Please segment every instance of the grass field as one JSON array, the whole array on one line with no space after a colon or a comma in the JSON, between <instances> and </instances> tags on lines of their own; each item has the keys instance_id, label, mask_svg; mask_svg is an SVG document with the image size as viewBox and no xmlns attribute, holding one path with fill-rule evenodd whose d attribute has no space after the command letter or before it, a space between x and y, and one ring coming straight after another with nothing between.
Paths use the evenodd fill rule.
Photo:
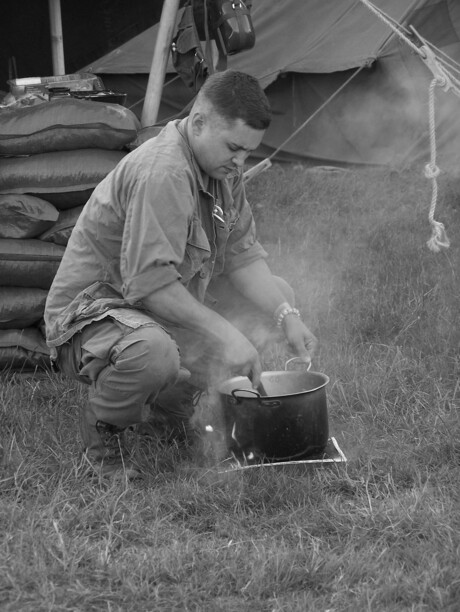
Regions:
<instances>
[{"instance_id":1,"label":"grass field","mask_svg":"<svg viewBox=\"0 0 460 612\"><path fill-rule=\"evenodd\" d=\"M436 255L425 246L431 232L427 218L432 189L419 167L399 172L384 170L343 170L276 166L248 184L261 239L269 252L272 271L284 276L295 288L304 318L321 342L313 367L331 377L327 389L330 429L349 460L346 465L318 468L300 466L221 473L210 459L206 468L181 457L176 449L137 449L147 475L144 483L103 484L90 479L80 455L76 427L78 408L85 400L85 388L57 377L3 376L1 389L0 556L0 610L25 612L54 611L353 612L460 611L460 504L459 347L460 179L442 173L436 218L444 222L453 245ZM218 418L206 397L199 409L206 422ZM279 354L266 369L278 367Z\"/></svg>"}]
</instances>

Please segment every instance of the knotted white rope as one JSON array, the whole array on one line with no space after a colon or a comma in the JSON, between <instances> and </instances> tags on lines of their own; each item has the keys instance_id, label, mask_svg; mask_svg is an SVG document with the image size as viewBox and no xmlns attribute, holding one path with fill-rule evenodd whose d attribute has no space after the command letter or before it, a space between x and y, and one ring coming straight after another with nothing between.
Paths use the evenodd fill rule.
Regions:
<instances>
[{"instance_id":1,"label":"knotted white rope","mask_svg":"<svg viewBox=\"0 0 460 612\"><path fill-rule=\"evenodd\" d=\"M450 88L460 97L460 81L456 78L443 66L426 41L412 28L414 32L423 43L422 49L414 44L402 30L402 26L393 20L380 9L372 4L369 0L361 0L361 2L395 33L398 37L420 55L434 75L429 87L429 127L430 149L430 162L426 164L424 172L426 178L432 181L432 195L428 218L432 229L432 236L427 242L428 248L434 252L438 252L443 248L448 248L451 244L447 236L444 225L434 219L434 215L437 203L438 191L437 179L441 171L436 162L437 151L436 146L435 96L436 85L441 87L446 91Z\"/></svg>"},{"instance_id":2,"label":"knotted white rope","mask_svg":"<svg viewBox=\"0 0 460 612\"><path fill-rule=\"evenodd\" d=\"M425 167L425 177L432 181L432 192L431 203L428 217L432 228L432 236L427 242L427 246L434 252L439 252L442 247L447 248L450 246L450 242L445 231L444 225L434 219L434 215L437 203L438 189L437 177L439 176L440 170L436 162L437 153L436 144L435 104L435 89L437 85L442 86L445 84L438 78L433 78L429 87L429 129L430 147L430 161Z\"/></svg>"}]
</instances>

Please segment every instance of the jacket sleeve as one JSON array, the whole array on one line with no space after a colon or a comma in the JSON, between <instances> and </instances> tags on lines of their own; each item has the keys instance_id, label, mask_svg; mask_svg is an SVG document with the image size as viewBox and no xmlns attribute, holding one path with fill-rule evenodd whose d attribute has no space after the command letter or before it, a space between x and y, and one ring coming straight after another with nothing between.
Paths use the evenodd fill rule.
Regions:
<instances>
[{"instance_id":1,"label":"jacket sleeve","mask_svg":"<svg viewBox=\"0 0 460 612\"><path fill-rule=\"evenodd\" d=\"M177 268L184 257L188 229L194 204L190 178L186 172L172 171L166 172L160 167L156 170L147 164L136 170L136 180L128 181L129 187L125 196L127 201L126 220L122 242L120 267L122 279L122 291L125 298L131 303L141 300L155 291L181 278Z\"/></svg>"}]
</instances>

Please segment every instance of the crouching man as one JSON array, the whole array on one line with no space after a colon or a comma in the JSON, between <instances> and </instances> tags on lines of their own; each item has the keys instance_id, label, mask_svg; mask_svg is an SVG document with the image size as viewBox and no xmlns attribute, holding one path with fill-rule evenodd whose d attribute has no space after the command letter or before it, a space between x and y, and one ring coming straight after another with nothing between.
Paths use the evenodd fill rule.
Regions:
<instances>
[{"instance_id":1,"label":"crouching man","mask_svg":"<svg viewBox=\"0 0 460 612\"><path fill-rule=\"evenodd\" d=\"M149 140L125 157L95 189L76 224L48 296L45 313L47 340L54 362L63 373L89 385L89 398L80 416L80 432L87 456L96 472L108 476L138 477L138 470L123 457L122 431L131 425L160 419L168 423L170 434L186 445L193 442L194 432L191 421L196 395L220 375L248 375L257 387L261 371L259 352L268 337L275 338L274 330L281 332L293 353L309 361L317 341L295 310L293 290L281 278L273 276L266 262L266 253L257 240L253 217L245 195L242 171L247 156L258 147L271 118L268 102L256 79L246 74L230 70L210 76L198 94L188 117L168 123L158 136Z\"/></svg>"}]
</instances>

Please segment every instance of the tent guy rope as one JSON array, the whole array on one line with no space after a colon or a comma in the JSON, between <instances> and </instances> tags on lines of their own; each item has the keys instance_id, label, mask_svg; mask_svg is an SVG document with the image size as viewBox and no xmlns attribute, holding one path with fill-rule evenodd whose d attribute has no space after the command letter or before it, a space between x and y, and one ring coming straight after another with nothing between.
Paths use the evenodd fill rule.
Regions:
<instances>
[{"instance_id":1,"label":"tent guy rope","mask_svg":"<svg viewBox=\"0 0 460 612\"><path fill-rule=\"evenodd\" d=\"M248 170L244 174L244 181L247 182L262 172L271 167L271 159L277 155L279 151L283 149L285 145L310 123L317 115L349 84L352 79L354 79L360 71L368 65L364 64L356 69L350 77L322 104L292 133L266 158Z\"/></svg>"},{"instance_id":2,"label":"tent guy rope","mask_svg":"<svg viewBox=\"0 0 460 612\"><path fill-rule=\"evenodd\" d=\"M425 165L424 176L432 182L432 195L428 218L432 229L432 237L427 241L427 245L433 252L439 252L442 247L448 248L450 243L443 224L433 219L437 203L438 191L437 179L441 171L436 163L437 150L436 143L435 98L435 88L440 87L446 92L450 90L460 98L460 81L450 71L460 72L454 67L455 62L444 53L445 58L441 58L432 50L436 48L431 45L411 26L412 31L421 45L414 44L409 38L406 30L368 0L360 0L360 2L376 15L384 23L393 30L396 35L416 53L418 54L433 74L433 78L429 86L428 97L429 130L430 148L430 162Z\"/></svg>"}]
</instances>

